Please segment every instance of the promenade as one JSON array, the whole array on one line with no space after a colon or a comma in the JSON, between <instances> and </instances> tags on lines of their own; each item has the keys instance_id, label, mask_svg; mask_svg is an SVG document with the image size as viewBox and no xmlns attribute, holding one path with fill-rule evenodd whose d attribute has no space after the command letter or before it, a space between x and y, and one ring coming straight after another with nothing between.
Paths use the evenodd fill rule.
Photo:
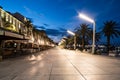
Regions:
<instances>
[{"instance_id":1,"label":"promenade","mask_svg":"<svg viewBox=\"0 0 120 80\"><path fill-rule=\"evenodd\" d=\"M78 51L74 51L57 48L53 48L48 50L39 52L35 54L32 54L24 56L13 58L7 59L0 62L0 80L120 80L120 58L110 57L97 55L93 55L85 53L82 53Z\"/></svg>"}]
</instances>

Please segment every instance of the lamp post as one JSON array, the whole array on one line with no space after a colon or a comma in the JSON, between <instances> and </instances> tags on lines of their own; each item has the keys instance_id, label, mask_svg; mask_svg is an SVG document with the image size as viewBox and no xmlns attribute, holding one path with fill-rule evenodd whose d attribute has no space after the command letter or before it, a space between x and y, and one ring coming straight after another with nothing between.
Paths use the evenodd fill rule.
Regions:
<instances>
[{"instance_id":1,"label":"lamp post","mask_svg":"<svg viewBox=\"0 0 120 80\"><path fill-rule=\"evenodd\" d=\"M67 30L68 33L74 36L74 49L76 49L76 38L75 33L74 33L71 31Z\"/></svg>"},{"instance_id":2,"label":"lamp post","mask_svg":"<svg viewBox=\"0 0 120 80\"><path fill-rule=\"evenodd\" d=\"M93 38L92 47L92 51L93 55L95 52L95 21L87 16L83 14L79 13L79 17L87 21L92 23L93 25Z\"/></svg>"}]
</instances>

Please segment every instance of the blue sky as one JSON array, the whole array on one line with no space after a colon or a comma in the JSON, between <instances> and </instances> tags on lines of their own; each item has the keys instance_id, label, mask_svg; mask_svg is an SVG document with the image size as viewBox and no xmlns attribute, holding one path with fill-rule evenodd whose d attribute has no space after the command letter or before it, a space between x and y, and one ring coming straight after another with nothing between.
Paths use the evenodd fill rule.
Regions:
<instances>
[{"instance_id":1,"label":"blue sky","mask_svg":"<svg viewBox=\"0 0 120 80\"><path fill-rule=\"evenodd\" d=\"M72 30L73 30L81 23L85 23L87 22L83 20L78 18L78 12L81 12L86 14L92 18L96 21L96 26L98 31L99 26L100 27L102 27L104 21L109 20L115 20L119 22L120 18L120 0L0 0L0 5L4 8L2 9L15 13L13 12L18 12L27 17L32 18L33 22L33 24L37 26L39 29L43 29L46 30L47 34L55 41L59 41L64 35L65 34L67 29ZM90 24L89 22L88 24Z\"/></svg>"}]
</instances>

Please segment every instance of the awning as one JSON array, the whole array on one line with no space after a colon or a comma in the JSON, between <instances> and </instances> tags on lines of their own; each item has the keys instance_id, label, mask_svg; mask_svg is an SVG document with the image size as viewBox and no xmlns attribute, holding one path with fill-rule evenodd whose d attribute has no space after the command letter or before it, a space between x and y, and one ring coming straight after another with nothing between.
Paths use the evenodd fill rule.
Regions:
<instances>
[{"instance_id":1,"label":"awning","mask_svg":"<svg viewBox=\"0 0 120 80\"><path fill-rule=\"evenodd\" d=\"M16 33L3 29L0 28L0 39L3 40L20 40L24 39L23 36L23 35Z\"/></svg>"}]
</instances>

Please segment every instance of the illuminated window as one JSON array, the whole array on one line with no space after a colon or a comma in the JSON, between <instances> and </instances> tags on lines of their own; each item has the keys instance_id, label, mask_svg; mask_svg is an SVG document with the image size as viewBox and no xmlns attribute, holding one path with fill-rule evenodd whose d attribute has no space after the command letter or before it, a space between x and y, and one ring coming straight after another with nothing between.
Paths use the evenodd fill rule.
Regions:
<instances>
[{"instance_id":1,"label":"illuminated window","mask_svg":"<svg viewBox=\"0 0 120 80\"><path fill-rule=\"evenodd\" d=\"M1 9L1 15L3 19L4 17L4 13Z\"/></svg>"},{"instance_id":2,"label":"illuminated window","mask_svg":"<svg viewBox=\"0 0 120 80\"><path fill-rule=\"evenodd\" d=\"M12 23L12 19L10 15L9 18L9 22Z\"/></svg>"},{"instance_id":3,"label":"illuminated window","mask_svg":"<svg viewBox=\"0 0 120 80\"><path fill-rule=\"evenodd\" d=\"M21 28L20 23L18 23L19 27L19 30Z\"/></svg>"},{"instance_id":4,"label":"illuminated window","mask_svg":"<svg viewBox=\"0 0 120 80\"><path fill-rule=\"evenodd\" d=\"M6 21L8 21L8 14L6 12L5 16L6 14Z\"/></svg>"},{"instance_id":5,"label":"illuminated window","mask_svg":"<svg viewBox=\"0 0 120 80\"><path fill-rule=\"evenodd\" d=\"M15 26L15 19L13 17L13 23Z\"/></svg>"}]
</instances>

